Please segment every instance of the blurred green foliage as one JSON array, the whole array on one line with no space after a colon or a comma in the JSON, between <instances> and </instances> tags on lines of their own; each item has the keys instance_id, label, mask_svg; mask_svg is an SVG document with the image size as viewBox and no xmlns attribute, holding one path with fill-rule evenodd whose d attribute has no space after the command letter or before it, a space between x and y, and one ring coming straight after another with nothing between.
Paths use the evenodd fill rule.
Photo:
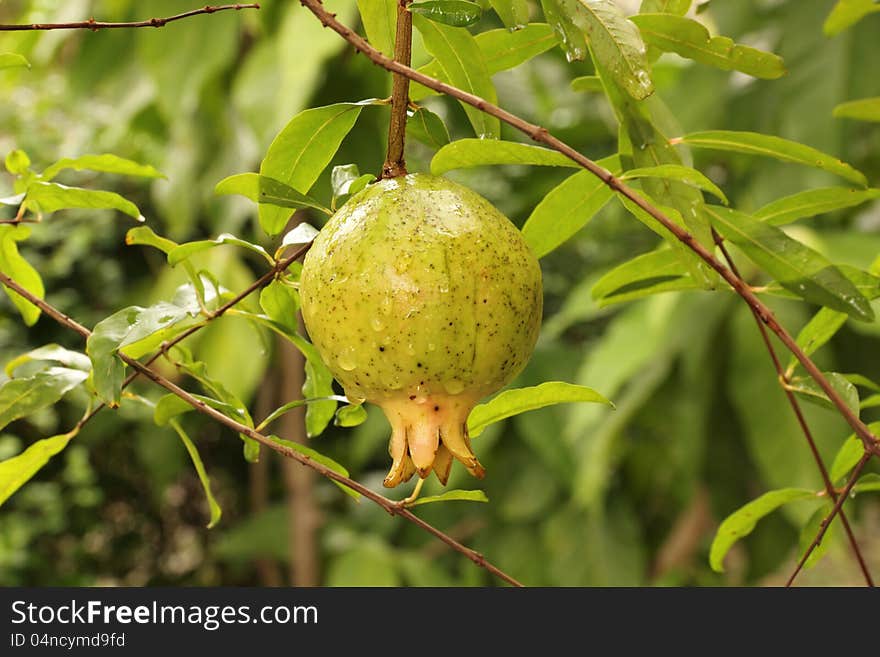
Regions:
<instances>
[{"instance_id":1,"label":"blurred green foliage","mask_svg":"<svg viewBox=\"0 0 880 657\"><path fill-rule=\"evenodd\" d=\"M528 585L707 585L780 583L798 555L798 534L814 507L794 504L766 520L730 554L724 575L709 569L708 547L721 519L772 487L821 488L821 479L782 392L748 309L727 292L672 293L601 309L590 296L591 286L610 268L657 245L657 237L611 202L584 230L543 259L546 321L535 356L514 386L558 380L591 386L616 403L616 408L573 404L538 410L490 427L473 444L489 474L480 484L490 504L449 503L419 507L418 514L473 547ZM247 200L213 195L215 183L232 174L256 170L273 137L294 114L308 107L389 95L390 79L293 1L266 0L259 11L225 12L144 30L3 33L0 51L24 54L33 67L0 70L0 153L22 148L40 169L61 157L108 152L157 166L168 178L152 181L102 176L101 184L133 200L156 232L182 242L232 232L274 251ZM286 566L292 530L282 472L271 454L263 472L243 461L237 436L191 413L180 420L198 445L224 514L219 526L207 531L208 506L183 446L169 427L156 427L146 406L124 403L118 411L104 411L0 511L0 584L246 585L271 583L264 565ZM824 0L714 0L699 16L713 32L781 54L789 74L777 80L759 80L665 55L654 66L654 83L681 133L717 129L764 132L807 143L854 165L876 186L880 177L880 125L831 117L839 103L880 94L875 64L880 58L880 18L869 17L831 39L822 32L830 3ZM131 220L118 212L70 210L33 227L33 237L20 249L43 276L49 301L88 327L124 306L168 299L185 276L150 249L124 245ZM491 576L373 504L353 501L322 479L313 483L321 582L328 585L490 585ZM588 62L569 63L558 47L494 78L500 105L546 128L592 158L606 157L618 150L615 116L604 95L571 91L570 80L595 73ZM274 341L244 321L230 317L214 323L186 344L232 392L254 406L262 395L277 396L284 364ZM745 212L787 194L834 183L827 173L731 154L695 151L694 162ZM800 223L792 233L834 261L867 268L880 252L880 206L875 202ZM539 201L570 172L548 167L504 166L449 173L491 200L520 227ZM12 0L0 4L0 22L42 22L80 19L135 20L182 11L175 0L73 0L64 3ZM355 429L332 427L312 444L350 469L353 477L378 490L387 462L388 423L371 407L367 421ZM815 357L822 368L880 379L878 326L851 322ZM84 392L9 426L0 435L0 460L38 439L68 430L85 408ZM50 341L81 350L77 338L45 318L28 331L5 296L0 301L0 362ZM332 164L356 163L361 172L379 172L384 153L387 107L366 109ZM231 290L239 290L265 271L265 262L230 245L192 257ZM848 507L870 564L880 573L880 505L867 494ZM839 532L824 559L801 580L805 583L859 583L858 573ZM805 411L827 463L850 432L835 412L807 404ZM444 120L454 138L473 136L466 114L456 102L432 96L421 102ZM803 302L775 299L771 305L792 333L807 323L812 310ZM427 172L433 150L410 139L409 170ZM349 25L359 23L355 0L328 0L325 4ZM311 192L325 206L332 198L329 168ZM502 27L494 12L484 11L473 32ZM457 465L449 488L478 487ZM269 502L255 505L254 478L265 478ZM94 174L64 172L60 182L88 185ZM413 48L416 66L431 59L418 37ZM12 195L10 177L1 176L0 197ZM159 392L141 383L136 390L156 400ZM305 212L309 222L321 223L320 213ZM441 492L433 479L424 494ZM501 137L519 139L507 125Z\"/></svg>"}]
</instances>

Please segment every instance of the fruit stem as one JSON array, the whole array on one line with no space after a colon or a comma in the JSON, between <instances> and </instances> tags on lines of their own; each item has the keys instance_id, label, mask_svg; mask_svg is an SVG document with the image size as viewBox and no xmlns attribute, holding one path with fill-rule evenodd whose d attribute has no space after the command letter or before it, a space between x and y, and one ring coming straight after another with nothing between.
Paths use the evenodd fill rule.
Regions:
<instances>
[{"instance_id":1,"label":"fruit stem","mask_svg":"<svg viewBox=\"0 0 880 657\"><path fill-rule=\"evenodd\" d=\"M405 507L412 505L416 501L420 494L423 486L426 480L418 477L416 484L412 493L398 503L402 506Z\"/></svg>"},{"instance_id":2,"label":"fruit stem","mask_svg":"<svg viewBox=\"0 0 880 657\"><path fill-rule=\"evenodd\" d=\"M407 174L404 152L407 111L409 104L409 78L394 72L391 102L391 116L389 126L387 155L382 168L381 178L393 178ZM411 65L412 29L412 16L407 7L411 0L398 0L394 60L407 66Z\"/></svg>"}]
</instances>

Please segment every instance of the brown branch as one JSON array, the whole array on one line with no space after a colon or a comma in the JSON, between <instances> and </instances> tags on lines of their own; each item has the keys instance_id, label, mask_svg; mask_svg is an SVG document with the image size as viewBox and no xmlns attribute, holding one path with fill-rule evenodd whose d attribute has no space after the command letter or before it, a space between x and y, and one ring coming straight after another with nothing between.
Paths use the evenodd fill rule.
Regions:
<instances>
[{"instance_id":1,"label":"brown branch","mask_svg":"<svg viewBox=\"0 0 880 657\"><path fill-rule=\"evenodd\" d=\"M387 155L382 169L382 178L391 178L406 175L405 156L405 133L409 100L409 79L405 75L395 74L393 78L391 104L391 114L389 126ZM412 16L407 7L411 0L398 0L394 60L408 66L411 62L412 36Z\"/></svg>"},{"instance_id":2,"label":"brown branch","mask_svg":"<svg viewBox=\"0 0 880 657\"><path fill-rule=\"evenodd\" d=\"M867 452L880 456L880 441L847 405L840 395L787 331L779 323L770 309L759 300L752 290L691 235L614 175L554 136L545 128L531 123L482 98L433 78L389 58L374 48L362 37L336 19L335 15L327 11L319 0L300 0L324 25L336 32L378 66L407 77L412 81L457 99L501 120L535 140L561 153L603 181L609 188L633 202L659 222L671 233L717 272L748 304L758 315L761 321L774 332L826 394L862 441Z\"/></svg>"},{"instance_id":3,"label":"brown branch","mask_svg":"<svg viewBox=\"0 0 880 657\"><path fill-rule=\"evenodd\" d=\"M222 414L141 362L122 353L116 353L119 358L139 373L183 400L195 409L240 434L244 434L263 445L316 471L323 476L339 483L359 493L377 504L390 514L402 517L429 533L489 572L511 585L521 587L521 583L491 563L480 553L467 547L420 518L396 501L387 498L375 492L358 482L336 472L293 449L280 444L263 434ZM87 340L91 331L45 301L38 298L4 273L0 271L0 282L42 310L45 314L64 326L74 331Z\"/></svg>"},{"instance_id":4,"label":"brown branch","mask_svg":"<svg viewBox=\"0 0 880 657\"><path fill-rule=\"evenodd\" d=\"M790 378L785 371L772 343L766 327L761 321L756 312L752 308L752 313L763 340L777 373L778 379L807 442L821 475L826 493L836 503L837 495L812 433L797 399L789 386ZM874 582L847 517L841 507L839 513L853 551L867 585L873 588ZM716 243L733 273L742 280L742 277L721 236L713 228L712 233Z\"/></svg>"},{"instance_id":5,"label":"brown branch","mask_svg":"<svg viewBox=\"0 0 880 657\"><path fill-rule=\"evenodd\" d=\"M820 545L831 523L837 514L841 512L843 504L850 494L863 469L870 459L872 455L867 451L854 468L846 485L842 492L840 492L832 509L829 513L822 521L818 532L800 560L786 583L786 587L790 587L815 549Z\"/></svg>"},{"instance_id":6,"label":"brown branch","mask_svg":"<svg viewBox=\"0 0 880 657\"><path fill-rule=\"evenodd\" d=\"M260 9L258 2L248 4L233 4L218 6L207 6L164 18L154 18L142 21L130 22L107 22L95 21L93 17L86 21L62 23L28 24L0 24L0 31L40 31L70 29L84 29L95 31L102 29L134 28L149 27L162 27L169 23L202 14L209 14L226 10Z\"/></svg>"}]
</instances>

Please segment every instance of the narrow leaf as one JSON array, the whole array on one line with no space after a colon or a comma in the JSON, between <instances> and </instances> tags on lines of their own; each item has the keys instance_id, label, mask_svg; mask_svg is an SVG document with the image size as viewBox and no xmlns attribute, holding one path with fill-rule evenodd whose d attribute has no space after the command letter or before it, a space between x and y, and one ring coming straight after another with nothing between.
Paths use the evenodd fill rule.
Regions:
<instances>
[{"instance_id":1,"label":"narrow leaf","mask_svg":"<svg viewBox=\"0 0 880 657\"><path fill-rule=\"evenodd\" d=\"M441 118L426 108L419 108L418 110L408 112L408 119L406 127L407 135L433 148L438 149L450 143L450 137L447 129Z\"/></svg>"},{"instance_id":2,"label":"narrow leaf","mask_svg":"<svg viewBox=\"0 0 880 657\"><path fill-rule=\"evenodd\" d=\"M102 154L100 155L86 155L74 158L64 158L50 165L41 175L43 181L50 181L66 168L78 171L87 170L121 175L154 178L165 178L163 174L152 166L142 164L111 154Z\"/></svg>"},{"instance_id":3,"label":"narrow leaf","mask_svg":"<svg viewBox=\"0 0 880 657\"><path fill-rule=\"evenodd\" d=\"M348 403L348 399L343 396L335 396L313 399L300 399L289 402L281 406L273 411L256 427L258 431L262 430L280 417L294 409L309 404L325 401L335 401L344 403Z\"/></svg>"},{"instance_id":4,"label":"narrow leaf","mask_svg":"<svg viewBox=\"0 0 880 657\"><path fill-rule=\"evenodd\" d=\"M301 222L285 234L282 240L281 246L284 247L296 245L308 244L312 242L318 234L319 231L313 226L306 222Z\"/></svg>"},{"instance_id":5,"label":"narrow leaf","mask_svg":"<svg viewBox=\"0 0 880 657\"><path fill-rule=\"evenodd\" d=\"M833 117L846 118L872 122L880 122L880 97L875 97L846 102L835 107L833 111Z\"/></svg>"},{"instance_id":6,"label":"narrow leaf","mask_svg":"<svg viewBox=\"0 0 880 657\"><path fill-rule=\"evenodd\" d=\"M853 494L859 494L865 492L871 492L880 491L880 474L874 473L869 473L861 477L858 482L853 488Z\"/></svg>"},{"instance_id":7,"label":"narrow leaf","mask_svg":"<svg viewBox=\"0 0 880 657\"><path fill-rule=\"evenodd\" d=\"M330 210L308 195L299 192L291 187L272 178L254 173L243 173L228 177L218 183L215 188L215 195L242 195L256 203L272 205L282 208L311 208L316 209L326 214L330 214Z\"/></svg>"},{"instance_id":8,"label":"narrow leaf","mask_svg":"<svg viewBox=\"0 0 880 657\"><path fill-rule=\"evenodd\" d=\"M92 363L84 353L67 349L53 343L29 351L9 361L5 368L6 375L12 377L16 369L29 362L40 361L57 363L65 367L89 372Z\"/></svg>"},{"instance_id":9,"label":"narrow leaf","mask_svg":"<svg viewBox=\"0 0 880 657\"><path fill-rule=\"evenodd\" d=\"M431 163L431 174L440 175L450 170L492 165L521 165L554 166L578 168L577 164L567 157L557 151L537 146L515 142L467 138L454 141L440 149L433 157Z\"/></svg>"},{"instance_id":10,"label":"narrow leaf","mask_svg":"<svg viewBox=\"0 0 880 657\"><path fill-rule=\"evenodd\" d=\"M822 169L863 186L867 186L867 180L863 174L839 159L802 144L774 136L750 132L726 131L719 130L693 133L680 138L680 142L698 148L736 152L769 157L785 162L789 162Z\"/></svg>"},{"instance_id":11,"label":"narrow leaf","mask_svg":"<svg viewBox=\"0 0 880 657\"><path fill-rule=\"evenodd\" d=\"M468 417L468 431L472 438L479 435L486 427L509 417L555 404L577 402L589 402L605 404L613 407L613 404L597 392L584 386L555 381L543 383L537 386L507 390L501 393L488 402L475 406Z\"/></svg>"},{"instance_id":12,"label":"narrow leaf","mask_svg":"<svg viewBox=\"0 0 880 657\"><path fill-rule=\"evenodd\" d=\"M643 0L640 9L640 13L664 13L682 16L686 14L690 8L692 0Z\"/></svg>"},{"instance_id":13,"label":"narrow leaf","mask_svg":"<svg viewBox=\"0 0 880 657\"><path fill-rule=\"evenodd\" d=\"M563 0L541 0L542 9L547 21L552 27L568 61L572 62L585 59L588 53L587 41L583 30L575 24L571 13L564 4Z\"/></svg>"},{"instance_id":14,"label":"narrow leaf","mask_svg":"<svg viewBox=\"0 0 880 657\"><path fill-rule=\"evenodd\" d=\"M178 422L171 419L170 424L182 441L190 457L202 486L205 493L206 499L209 507L210 517L207 527L209 529L215 526L222 516L222 510L212 493L210 481L198 451L194 444Z\"/></svg>"},{"instance_id":15,"label":"narrow leaf","mask_svg":"<svg viewBox=\"0 0 880 657\"><path fill-rule=\"evenodd\" d=\"M148 226L140 226L130 229L126 234L125 241L127 245L140 245L151 246L161 251L166 255L179 245L176 242L158 235Z\"/></svg>"},{"instance_id":16,"label":"narrow leaf","mask_svg":"<svg viewBox=\"0 0 880 657\"><path fill-rule=\"evenodd\" d=\"M829 479L834 485L838 482L850 472L864 455L864 446L860 439L854 434L851 434L839 449L834 458L831 466L829 470ZM874 423L868 426L872 432L880 428L880 423Z\"/></svg>"},{"instance_id":17,"label":"narrow leaf","mask_svg":"<svg viewBox=\"0 0 880 657\"><path fill-rule=\"evenodd\" d=\"M821 308L800 332L797 337L797 343L808 357L829 341L845 323L848 317L846 313L840 312L826 308ZM788 372L793 372L799 361L792 355L787 366Z\"/></svg>"},{"instance_id":18,"label":"narrow leaf","mask_svg":"<svg viewBox=\"0 0 880 657\"><path fill-rule=\"evenodd\" d=\"M809 190L778 199L762 207L752 215L756 219L776 226L787 224L803 218L807 218L845 208L857 206L867 201L880 198L880 189L851 189L839 187L831 187Z\"/></svg>"},{"instance_id":19,"label":"narrow leaf","mask_svg":"<svg viewBox=\"0 0 880 657\"><path fill-rule=\"evenodd\" d=\"M213 248L220 245L234 245L244 248L260 255L267 260L270 265L274 265L274 260L262 247L227 233L225 233L212 240L203 240L182 244L172 249L168 254L168 261L170 265L174 266L187 259L196 253Z\"/></svg>"},{"instance_id":20,"label":"narrow leaf","mask_svg":"<svg viewBox=\"0 0 880 657\"><path fill-rule=\"evenodd\" d=\"M644 13L632 17L632 21L637 25L646 43L665 52L674 52L683 57L724 70L735 70L761 79L775 79L784 75L786 71L782 58L774 54L736 43L730 38L723 36L712 36L702 23L685 17L668 14L648 14Z\"/></svg>"},{"instance_id":21,"label":"narrow leaf","mask_svg":"<svg viewBox=\"0 0 880 657\"><path fill-rule=\"evenodd\" d=\"M474 37L465 29L450 27L438 24L416 14L413 18L413 23L419 31L429 53L434 56L444 73L445 78L453 85L493 103L497 103L497 94L489 74L484 57ZM461 104L475 130L477 137L497 139L500 134L500 121L495 117L490 116L467 104Z\"/></svg>"},{"instance_id":22,"label":"narrow leaf","mask_svg":"<svg viewBox=\"0 0 880 657\"><path fill-rule=\"evenodd\" d=\"M433 21L455 27L465 27L476 23L482 15L482 9L478 4L465 0L420 0L409 4L408 8L410 12L424 16Z\"/></svg>"},{"instance_id":23,"label":"narrow leaf","mask_svg":"<svg viewBox=\"0 0 880 657\"><path fill-rule=\"evenodd\" d=\"M370 44L388 56L393 58L396 29L398 0L357 0L358 9Z\"/></svg>"},{"instance_id":24,"label":"narrow leaf","mask_svg":"<svg viewBox=\"0 0 880 657\"><path fill-rule=\"evenodd\" d=\"M481 490L450 490L438 495L421 497L410 503L406 506L414 506L439 502L454 501L488 502L489 500L485 493Z\"/></svg>"},{"instance_id":25,"label":"narrow leaf","mask_svg":"<svg viewBox=\"0 0 880 657\"><path fill-rule=\"evenodd\" d=\"M53 456L63 450L74 436L76 432L71 432L36 441L20 454L0 462L0 506L23 485L35 475L49 460Z\"/></svg>"},{"instance_id":26,"label":"narrow leaf","mask_svg":"<svg viewBox=\"0 0 880 657\"><path fill-rule=\"evenodd\" d=\"M514 30L526 27L529 21L529 5L528 0L490 0L490 4L507 29Z\"/></svg>"},{"instance_id":27,"label":"narrow leaf","mask_svg":"<svg viewBox=\"0 0 880 657\"><path fill-rule=\"evenodd\" d=\"M276 278L261 291L259 300L262 310L274 321L282 325L292 333L298 331L298 321L297 312L300 306L299 296L296 290Z\"/></svg>"},{"instance_id":28,"label":"narrow leaf","mask_svg":"<svg viewBox=\"0 0 880 657\"><path fill-rule=\"evenodd\" d=\"M596 92L601 93L604 89L601 79L597 76L582 76L572 80L571 85L570 84L572 91L579 92Z\"/></svg>"},{"instance_id":29,"label":"narrow leaf","mask_svg":"<svg viewBox=\"0 0 880 657\"><path fill-rule=\"evenodd\" d=\"M356 405L348 405L340 407L337 411L334 420L334 425L342 427L353 427L362 424L367 418L367 412L361 404Z\"/></svg>"},{"instance_id":30,"label":"narrow leaf","mask_svg":"<svg viewBox=\"0 0 880 657\"><path fill-rule=\"evenodd\" d=\"M30 210L42 213L50 213L65 209L115 209L128 215L139 221L144 221L144 217L133 203L113 192L65 186L57 183L33 182L28 186L25 203Z\"/></svg>"},{"instance_id":31,"label":"narrow leaf","mask_svg":"<svg viewBox=\"0 0 880 657\"><path fill-rule=\"evenodd\" d=\"M8 172L16 176L20 176L26 174L32 162L26 152L20 149L14 149L8 153L5 159L5 165Z\"/></svg>"},{"instance_id":32,"label":"narrow leaf","mask_svg":"<svg viewBox=\"0 0 880 657\"><path fill-rule=\"evenodd\" d=\"M355 124L363 105L354 103L340 103L306 110L295 116L274 139L260 167L260 174L292 188L301 194L306 194L334 156L342 142ZM276 235L282 231L290 214L287 209L275 207L262 203L259 209L260 224L269 235Z\"/></svg>"},{"instance_id":33,"label":"narrow leaf","mask_svg":"<svg viewBox=\"0 0 880 657\"><path fill-rule=\"evenodd\" d=\"M855 318L865 321L873 321L874 314L869 302L844 274L819 253L790 237L780 229L755 220L747 215L730 209L714 206L708 209L713 221L721 234L742 249L745 254L777 280L782 286L808 301L846 313Z\"/></svg>"},{"instance_id":34,"label":"narrow leaf","mask_svg":"<svg viewBox=\"0 0 880 657\"><path fill-rule=\"evenodd\" d=\"M29 377L11 379L0 385L0 430L16 419L28 416L41 409L56 403L68 392L86 380L88 373L80 370L58 367L50 367Z\"/></svg>"},{"instance_id":35,"label":"narrow leaf","mask_svg":"<svg viewBox=\"0 0 880 657\"><path fill-rule=\"evenodd\" d=\"M748 535L753 531L758 521L781 506L793 501L813 498L819 499L813 491L796 488L787 488L768 492L742 507L727 517L721 524L717 532L710 549L710 566L717 572L723 572L723 559L735 542Z\"/></svg>"},{"instance_id":36,"label":"narrow leaf","mask_svg":"<svg viewBox=\"0 0 880 657\"><path fill-rule=\"evenodd\" d=\"M19 67L23 67L30 68L30 64L24 56L16 53L0 53L0 69Z\"/></svg>"},{"instance_id":37,"label":"narrow leaf","mask_svg":"<svg viewBox=\"0 0 880 657\"><path fill-rule=\"evenodd\" d=\"M637 168L626 171L622 177L624 179L655 178L660 178L681 181L708 192L720 199L726 205L730 204L722 190L715 185L711 180L699 171L690 167L674 164L664 164L652 167Z\"/></svg>"},{"instance_id":38,"label":"narrow leaf","mask_svg":"<svg viewBox=\"0 0 880 657\"><path fill-rule=\"evenodd\" d=\"M807 550L817 535L821 528L821 524L832 508L831 504L826 504L816 509L801 529L799 537L799 547L801 555L805 554ZM803 568L809 569L816 565L826 553L835 533L836 522L832 522L826 530L822 541L813 550L804 563Z\"/></svg>"},{"instance_id":39,"label":"narrow leaf","mask_svg":"<svg viewBox=\"0 0 880 657\"><path fill-rule=\"evenodd\" d=\"M828 36L833 36L853 25L869 14L876 12L880 12L880 5L874 0L839 0L833 8L826 20L823 26L824 33Z\"/></svg>"},{"instance_id":40,"label":"narrow leaf","mask_svg":"<svg viewBox=\"0 0 880 657\"><path fill-rule=\"evenodd\" d=\"M653 93L654 87L650 77L645 45L638 29L623 13L612 0L560 0L560 5L585 35L593 57L605 68L610 71L615 80L629 95L637 100L642 100Z\"/></svg>"},{"instance_id":41,"label":"narrow leaf","mask_svg":"<svg viewBox=\"0 0 880 657\"><path fill-rule=\"evenodd\" d=\"M532 248L536 256L540 258L554 250L574 235L590 221L607 203L613 197L613 191L601 180L586 170L570 176L544 196L528 218L522 229L523 236ZM616 155L597 161L600 166L616 173L620 170L620 160Z\"/></svg>"},{"instance_id":42,"label":"narrow leaf","mask_svg":"<svg viewBox=\"0 0 880 657\"><path fill-rule=\"evenodd\" d=\"M17 242L27 239L30 235L30 228L24 225L0 225L0 271L14 280L23 288L37 298L43 299L45 295L44 284L38 271L33 267L19 254ZM25 324L31 326L35 324L39 318L41 313L40 309L14 291L4 285L3 289L18 310Z\"/></svg>"},{"instance_id":43,"label":"narrow leaf","mask_svg":"<svg viewBox=\"0 0 880 657\"><path fill-rule=\"evenodd\" d=\"M349 473L346 468L334 460L305 445L280 438L270 434L269 438L280 445L284 446L306 456L312 460L345 477L349 477ZM356 499L360 499L360 493L337 481L333 481L342 491Z\"/></svg>"},{"instance_id":44,"label":"narrow leaf","mask_svg":"<svg viewBox=\"0 0 880 657\"><path fill-rule=\"evenodd\" d=\"M836 410L836 407L827 395L810 376L800 376L791 378L788 388L803 400L820 405L831 410ZM831 386L841 397L845 401L847 406L855 415L859 415L859 395L856 387L841 374L833 372L823 372L825 377Z\"/></svg>"},{"instance_id":45,"label":"narrow leaf","mask_svg":"<svg viewBox=\"0 0 880 657\"><path fill-rule=\"evenodd\" d=\"M668 248L662 248L657 250L638 256L614 268L601 277L594 285L591 291L593 299L601 301L607 297L614 297L631 291L652 289L659 284L680 279L687 274L676 253ZM652 293L646 291L645 295Z\"/></svg>"}]
</instances>

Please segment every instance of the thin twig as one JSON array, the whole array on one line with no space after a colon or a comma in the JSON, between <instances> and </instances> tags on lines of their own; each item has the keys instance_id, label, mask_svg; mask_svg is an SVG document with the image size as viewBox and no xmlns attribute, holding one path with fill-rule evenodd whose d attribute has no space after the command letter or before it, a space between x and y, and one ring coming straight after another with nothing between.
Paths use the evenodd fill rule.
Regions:
<instances>
[{"instance_id":1,"label":"thin twig","mask_svg":"<svg viewBox=\"0 0 880 657\"><path fill-rule=\"evenodd\" d=\"M769 308L761 302L748 286L743 282L690 234L610 172L549 133L547 129L529 122L480 97L435 79L389 58L373 47L362 37L336 19L335 15L327 11L319 0L300 0L319 20L322 24L336 32L374 63L394 73L399 73L424 86L457 99L501 120L527 135L533 140L544 144L561 153L603 181L609 188L630 200L658 221L671 233L711 267L744 299L760 318L779 338L826 394L862 441L867 452L880 456L880 441L847 405L819 369L797 344L790 334L781 326Z\"/></svg>"},{"instance_id":2,"label":"thin twig","mask_svg":"<svg viewBox=\"0 0 880 657\"><path fill-rule=\"evenodd\" d=\"M134 28L149 27L163 27L168 23L202 14L209 14L226 10L260 9L258 2L248 4L233 4L218 6L207 6L164 18L154 18L142 21L130 22L109 22L95 21L93 17L86 21L62 23L26 24L0 24L0 31L38 31L72 29L84 29L95 31L102 29Z\"/></svg>"},{"instance_id":3,"label":"thin twig","mask_svg":"<svg viewBox=\"0 0 880 657\"><path fill-rule=\"evenodd\" d=\"M314 470L323 476L339 483L359 493L377 504L390 514L402 517L434 536L484 569L513 586L523 586L520 582L489 562L482 554L465 546L432 525L426 522L398 503L375 492L356 481L334 471L307 456L281 444L261 433L224 415L142 363L118 351L117 356L136 371L183 400L197 410L238 433L246 435L269 448ZM42 310L45 314L64 326L78 333L86 341L92 332L50 304L34 295L4 273L0 271L0 282Z\"/></svg>"},{"instance_id":4,"label":"thin twig","mask_svg":"<svg viewBox=\"0 0 880 657\"><path fill-rule=\"evenodd\" d=\"M786 587L790 587L815 549L820 545L830 525L834 518L841 510L843 504L850 494L863 469L870 459L872 455L866 452L862 457L853 470L845 487L838 497L832 509L829 513L822 521L818 532L800 560L786 583Z\"/></svg>"},{"instance_id":5,"label":"thin twig","mask_svg":"<svg viewBox=\"0 0 880 657\"><path fill-rule=\"evenodd\" d=\"M785 371L772 343L766 327L761 321L756 312L752 308L752 313L778 376L783 391L794 413L821 474L826 493L836 503L837 495L812 433L797 399L789 387L790 379ZM868 586L873 588L874 582L847 517L842 507L839 513L855 557L857 561ZM721 236L713 229L713 238L733 273L742 280L741 275Z\"/></svg>"},{"instance_id":6,"label":"thin twig","mask_svg":"<svg viewBox=\"0 0 880 657\"><path fill-rule=\"evenodd\" d=\"M394 73L392 82L391 115L389 125L387 154L382 170L382 178L392 178L406 175L405 154L405 133L409 100L409 77ZM406 7L411 0L398 0L394 60L408 66L411 62L412 36L412 15Z\"/></svg>"}]
</instances>

